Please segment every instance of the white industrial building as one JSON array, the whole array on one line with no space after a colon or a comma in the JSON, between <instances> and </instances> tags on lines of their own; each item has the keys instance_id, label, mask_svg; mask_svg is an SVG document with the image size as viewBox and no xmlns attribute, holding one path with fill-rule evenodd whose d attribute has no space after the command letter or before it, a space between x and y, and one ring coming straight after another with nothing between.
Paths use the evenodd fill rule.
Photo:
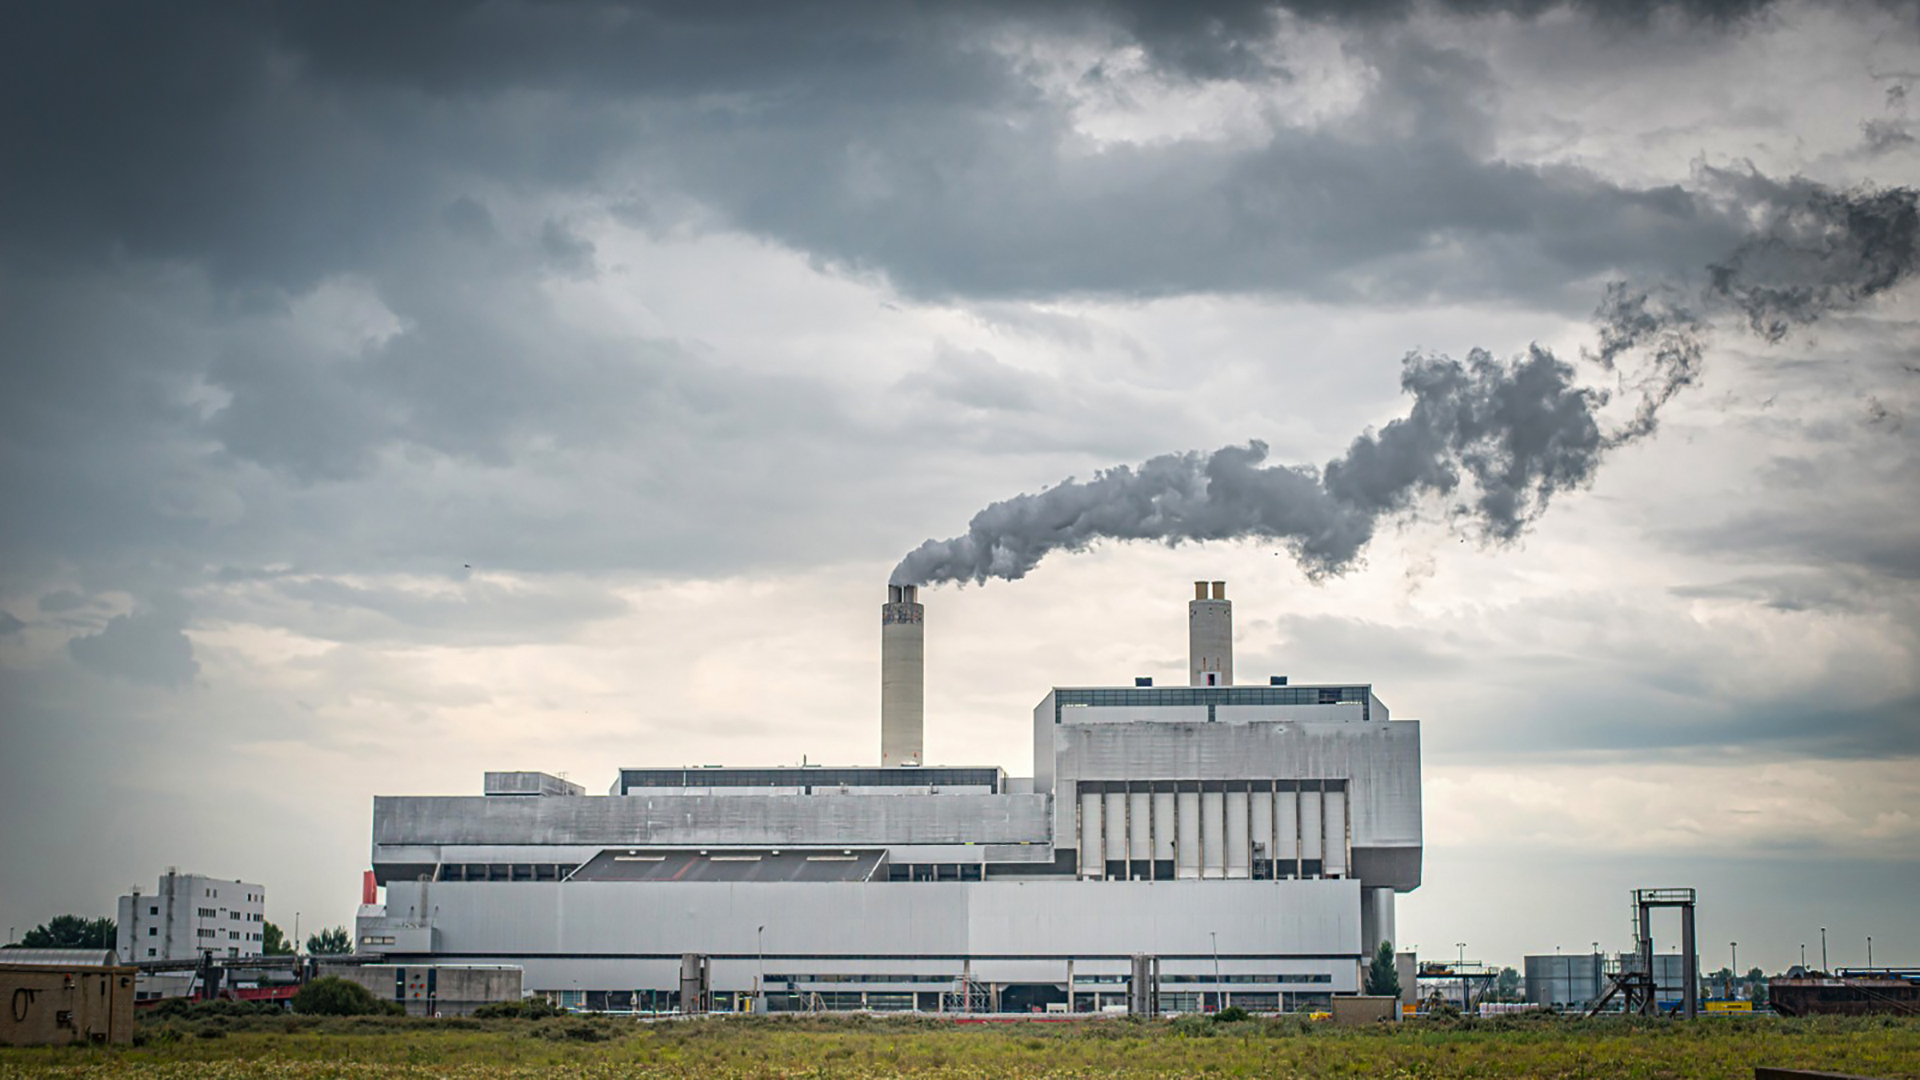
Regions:
<instances>
[{"instance_id":1,"label":"white industrial building","mask_svg":"<svg viewBox=\"0 0 1920 1080\"><path fill-rule=\"evenodd\" d=\"M371 863L386 902L362 907L356 948L393 962L521 965L527 988L585 1008L671 1008L699 989L724 1009L764 991L768 1008L1017 1009L1060 1003L1079 1010L1124 1003L1137 957L1153 957L1160 1008L1299 1008L1359 990L1364 959L1393 934L1395 897L1420 885L1422 847L1419 724L1393 719L1367 683L1234 685L1230 605L1220 583L1199 583L1189 608L1190 686L1054 687L1033 711L1034 775L1013 777L996 767L921 766L924 609L911 586L893 586L883 610L882 766L622 769L605 797L540 773L488 773L483 796L375 798Z\"/></svg>"},{"instance_id":2,"label":"white industrial building","mask_svg":"<svg viewBox=\"0 0 1920 1080\"><path fill-rule=\"evenodd\" d=\"M142 893L138 887L118 899L116 951L123 964L200 959L208 954L223 959L257 956L264 952L264 889L261 885L168 870L160 879L153 894Z\"/></svg>"}]
</instances>

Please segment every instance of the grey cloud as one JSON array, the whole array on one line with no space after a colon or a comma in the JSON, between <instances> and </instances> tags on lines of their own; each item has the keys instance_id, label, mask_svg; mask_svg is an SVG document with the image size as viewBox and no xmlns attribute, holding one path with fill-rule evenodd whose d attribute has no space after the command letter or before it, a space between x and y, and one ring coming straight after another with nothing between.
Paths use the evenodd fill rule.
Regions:
<instances>
[{"instance_id":1,"label":"grey cloud","mask_svg":"<svg viewBox=\"0 0 1920 1080\"><path fill-rule=\"evenodd\" d=\"M586 623L616 617L627 610L627 605L595 582L549 580L532 584L508 585L481 580L459 580L461 564L451 563L447 572L453 578L422 589L355 585L323 577L279 577L263 583L267 588L208 598L202 605L207 618L230 617L261 625L285 626L319 639L366 644L380 642L486 644L549 642Z\"/></svg>"},{"instance_id":2,"label":"grey cloud","mask_svg":"<svg viewBox=\"0 0 1920 1080\"><path fill-rule=\"evenodd\" d=\"M19 632L27 626L25 622L4 609L0 609L0 637L8 636Z\"/></svg>"},{"instance_id":3,"label":"grey cloud","mask_svg":"<svg viewBox=\"0 0 1920 1080\"><path fill-rule=\"evenodd\" d=\"M909 374L900 381L901 389L929 394L939 400L971 409L1022 412L1032 411L1039 405L1035 379L1001 362L985 351L958 349L942 341L937 345L933 362L927 369Z\"/></svg>"},{"instance_id":4,"label":"grey cloud","mask_svg":"<svg viewBox=\"0 0 1920 1080\"><path fill-rule=\"evenodd\" d=\"M1857 305L1909 279L1920 260L1920 208L1914 189L1896 188L1837 191L1799 177L1782 183L1752 172L1716 174L1760 220L1754 237L1711 268L1711 294L1744 312L1753 330L1771 342L1781 340L1793 326L1808 324L1833 309Z\"/></svg>"},{"instance_id":5,"label":"grey cloud","mask_svg":"<svg viewBox=\"0 0 1920 1080\"><path fill-rule=\"evenodd\" d=\"M140 684L176 688L189 684L199 671L191 640L183 633L192 606L177 596L161 596L139 606L130 614L115 616L100 633L73 638L67 644L69 655L82 666L97 673Z\"/></svg>"},{"instance_id":6,"label":"grey cloud","mask_svg":"<svg viewBox=\"0 0 1920 1080\"><path fill-rule=\"evenodd\" d=\"M540 245L548 264L566 276L577 278L591 277L595 269L595 245L574 234L558 221L549 219L543 224L540 236Z\"/></svg>"},{"instance_id":7,"label":"grey cloud","mask_svg":"<svg viewBox=\"0 0 1920 1080\"><path fill-rule=\"evenodd\" d=\"M56 614L74 610L91 604L87 597L70 590L56 590L41 596L37 602L38 611L49 614Z\"/></svg>"},{"instance_id":8,"label":"grey cloud","mask_svg":"<svg viewBox=\"0 0 1920 1080\"><path fill-rule=\"evenodd\" d=\"M1219 289L1401 298L1491 295L1519 288L1543 297L1595 273L1670 270L1732 238L1732 225L1684 190L1623 188L1576 168L1536 168L1488 159L1487 121L1469 101L1488 76L1477 63L1404 34L1368 31L1354 47L1380 69L1370 108L1335 131L1286 130L1249 151L1190 142L1077 153L1060 106L1042 100L1013 63L983 45L1023 17L989 5L924 14L880 4L778 5L717 13L679 5L299 5L257 8L18 8L0 36L15 47L0 69L1 120L19 134L5 203L0 224L23 252L104 259L114 250L200 261L222 282L300 289L329 274L375 266L437 217L473 236L493 229L483 200L463 190L472 178L614 203L644 201L652 184L711 205L720 221L771 236L833 264L884 271L901 289L928 296L1162 295ZM1225 3L1188 12L1137 4L1066 9L1091 26L1113 20L1155 40L1236 40L1262 31L1269 9ZM1538 5L1460 4L1457 14L1539 10ZM1333 18L1335 5L1309 5L1307 15ZM1382 4L1367 27L1402 7ZM49 103L50 86L79 88Z\"/></svg>"},{"instance_id":9,"label":"grey cloud","mask_svg":"<svg viewBox=\"0 0 1920 1080\"><path fill-rule=\"evenodd\" d=\"M1677 288L1660 282L1650 289L1610 286L1596 314L1601 344L1595 358L1609 371L1629 354L1644 353L1647 371L1634 386L1640 402L1631 423L1603 433L1597 414L1609 395L1579 385L1575 370L1536 345L1526 357L1504 365L1478 350L1463 364L1444 357L1408 357L1401 388L1414 399L1407 415L1361 437L1320 472L1298 467L1255 468L1266 456L1266 445L1157 457L1136 471L1123 466L1043 492L994 503L974 516L965 535L922 543L895 567L892 581L921 584L1022 578L1050 551L1081 551L1100 539L1148 539L1168 543L1253 537L1283 541L1312 576L1342 573L1360 556L1381 517L1406 512L1422 495L1454 496L1466 475L1473 483L1472 501L1455 501L1452 512L1492 542L1511 543L1545 510L1556 494L1588 484L1606 453L1654 433L1660 409L1699 376L1706 328ZM1710 270L1710 283L1698 301L1732 306L1767 341L1778 342L1791 328L1858 305L1906 280L1920 261L1920 202L1910 188L1837 192L1802 179L1780 184L1752 172L1716 175L1760 222L1754 234Z\"/></svg>"},{"instance_id":10,"label":"grey cloud","mask_svg":"<svg viewBox=\"0 0 1920 1080\"><path fill-rule=\"evenodd\" d=\"M1743 575L1710 584L1677 586L1670 590L1673 595L1685 598L1750 600L1781 612L1821 611L1840 612L1869 610L1883 597L1883 586L1872 577L1857 571L1805 571L1784 573Z\"/></svg>"},{"instance_id":11,"label":"grey cloud","mask_svg":"<svg viewBox=\"0 0 1920 1080\"><path fill-rule=\"evenodd\" d=\"M1686 719L1668 710L1624 709L1603 722L1583 726L1573 745L1602 750L1680 750L1704 748L1725 748L1843 759L1872 759L1920 756L1920 697L1909 696L1862 704L1837 703L1829 693L1790 696L1738 707L1721 706L1696 719Z\"/></svg>"}]
</instances>

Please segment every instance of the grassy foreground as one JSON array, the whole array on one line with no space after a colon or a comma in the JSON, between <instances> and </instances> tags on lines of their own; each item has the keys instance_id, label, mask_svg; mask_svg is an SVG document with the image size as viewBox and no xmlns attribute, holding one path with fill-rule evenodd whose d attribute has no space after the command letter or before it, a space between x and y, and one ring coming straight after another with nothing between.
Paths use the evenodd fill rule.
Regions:
<instances>
[{"instance_id":1,"label":"grassy foreground","mask_svg":"<svg viewBox=\"0 0 1920 1080\"><path fill-rule=\"evenodd\" d=\"M538 1075L668 1077L879 1076L980 1077L1109 1076L1622 1077L1751 1077L1755 1064L1782 1065L1884 1077L1920 1078L1920 1021L1885 1019L1712 1019L1690 1023L1616 1019L1589 1021L1518 1017L1345 1032L1286 1018L1216 1025L1196 1017L1173 1022L1105 1020L1071 1024L955 1025L925 1018L740 1018L650 1023L573 1017L536 1021L329 1019L288 1016L143 1023L139 1046L0 1049L0 1076L140 1077L235 1076L337 1077Z\"/></svg>"}]
</instances>

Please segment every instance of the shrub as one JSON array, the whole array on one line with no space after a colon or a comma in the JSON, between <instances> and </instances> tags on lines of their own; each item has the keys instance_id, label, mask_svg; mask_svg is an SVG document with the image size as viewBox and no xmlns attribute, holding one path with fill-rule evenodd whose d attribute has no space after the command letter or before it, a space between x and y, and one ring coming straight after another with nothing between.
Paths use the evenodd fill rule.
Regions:
<instances>
[{"instance_id":1,"label":"shrub","mask_svg":"<svg viewBox=\"0 0 1920 1080\"><path fill-rule=\"evenodd\" d=\"M291 1006L296 1013L311 1015L352 1016L371 1016L390 1015L405 1012L402 1007L379 999L363 986L336 976L327 976L310 981L292 998Z\"/></svg>"},{"instance_id":2,"label":"shrub","mask_svg":"<svg viewBox=\"0 0 1920 1080\"><path fill-rule=\"evenodd\" d=\"M1174 1019L1170 1025L1171 1032L1176 1036L1199 1037L1208 1037L1214 1034L1212 1021L1204 1014L1184 1014Z\"/></svg>"},{"instance_id":3,"label":"shrub","mask_svg":"<svg viewBox=\"0 0 1920 1080\"><path fill-rule=\"evenodd\" d=\"M1252 1018L1250 1013L1238 1006L1230 1005L1211 1014L1211 1020L1216 1023L1230 1023L1247 1021Z\"/></svg>"},{"instance_id":4,"label":"shrub","mask_svg":"<svg viewBox=\"0 0 1920 1080\"><path fill-rule=\"evenodd\" d=\"M477 1019L543 1019L563 1015L565 1011L545 997L530 997L518 1000L495 1002L477 1007L471 1015Z\"/></svg>"}]
</instances>

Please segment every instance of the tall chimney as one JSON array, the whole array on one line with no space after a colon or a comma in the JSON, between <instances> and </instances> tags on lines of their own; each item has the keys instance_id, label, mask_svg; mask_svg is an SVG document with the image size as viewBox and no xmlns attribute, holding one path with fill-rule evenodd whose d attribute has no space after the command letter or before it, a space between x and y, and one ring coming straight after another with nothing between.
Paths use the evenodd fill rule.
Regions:
<instances>
[{"instance_id":1,"label":"tall chimney","mask_svg":"<svg viewBox=\"0 0 1920 1080\"><path fill-rule=\"evenodd\" d=\"M1189 603L1190 686L1233 685L1233 646L1231 602L1225 597L1225 581L1195 583L1195 598Z\"/></svg>"},{"instance_id":2,"label":"tall chimney","mask_svg":"<svg viewBox=\"0 0 1920 1080\"><path fill-rule=\"evenodd\" d=\"M917 599L916 585L890 585L882 613L881 728L881 766L919 765L923 763L924 723L924 607Z\"/></svg>"}]
</instances>

